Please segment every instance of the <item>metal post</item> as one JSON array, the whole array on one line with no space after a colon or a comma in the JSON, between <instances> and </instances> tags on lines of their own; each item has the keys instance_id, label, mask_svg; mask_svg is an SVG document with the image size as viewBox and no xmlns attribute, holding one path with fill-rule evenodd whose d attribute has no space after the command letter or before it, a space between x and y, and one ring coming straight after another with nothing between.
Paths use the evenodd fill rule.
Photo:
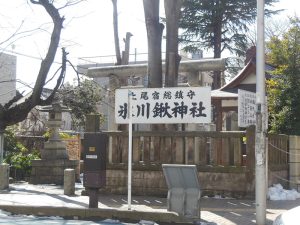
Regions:
<instances>
[{"instance_id":1,"label":"metal post","mask_svg":"<svg viewBox=\"0 0 300 225\"><path fill-rule=\"evenodd\" d=\"M128 137L128 210L131 210L131 192L132 170L132 108L131 98L132 100L132 93L129 89L128 92L128 117L129 121L128 132L129 130Z\"/></svg>"},{"instance_id":2,"label":"metal post","mask_svg":"<svg viewBox=\"0 0 300 225\"><path fill-rule=\"evenodd\" d=\"M256 183L255 187L256 201L256 225L265 225L266 221L266 191L267 187L266 182L266 174L267 170L266 165L266 120L265 85L265 56L264 25L264 10L265 0L257 0L257 43L256 66L256 103L257 107L256 116L256 129L255 152L255 163Z\"/></svg>"},{"instance_id":3,"label":"metal post","mask_svg":"<svg viewBox=\"0 0 300 225\"><path fill-rule=\"evenodd\" d=\"M90 188L88 189L89 199L89 208L98 208L98 192L99 192L98 188Z\"/></svg>"}]
</instances>

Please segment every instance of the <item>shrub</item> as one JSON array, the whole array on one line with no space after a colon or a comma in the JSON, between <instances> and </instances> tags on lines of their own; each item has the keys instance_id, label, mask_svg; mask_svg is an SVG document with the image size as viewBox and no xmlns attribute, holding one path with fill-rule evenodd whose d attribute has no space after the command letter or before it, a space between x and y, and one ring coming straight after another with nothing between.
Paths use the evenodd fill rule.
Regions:
<instances>
[{"instance_id":1,"label":"shrub","mask_svg":"<svg viewBox=\"0 0 300 225\"><path fill-rule=\"evenodd\" d=\"M17 140L12 130L9 129L5 131L4 145L5 153L4 162L10 165L11 166L10 173L11 176L18 180L23 179L29 176L31 171L31 160L40 158L39 152L36 150L29 151L24 145L17 141Z\"/></svg>"}]
</instances>

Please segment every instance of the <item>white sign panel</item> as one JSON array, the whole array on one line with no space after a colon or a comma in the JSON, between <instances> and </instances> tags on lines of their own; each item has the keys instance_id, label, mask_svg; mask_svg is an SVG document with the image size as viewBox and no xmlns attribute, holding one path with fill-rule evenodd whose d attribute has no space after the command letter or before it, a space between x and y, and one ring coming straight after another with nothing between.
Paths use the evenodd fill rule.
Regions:
<instances>
[{"instance_id":1,"label":"white sign panel","mask_svg":"<svg viewBox=\"0 0 300 225\"><path fill-rule=\"evenodd\" d=\"M251 125L255 125L256 123L256 93L251 92L239 89L238 90L238 126L241 127L247 127Z\"/></svg>"},{"instance_id":2,"label":"white sign panel","mask_svg":"<svg viewBox=\"0 0 300 225\"><path fill-rule=\"evenodd\" d=\"M115 95L115 113L116 123L124 124L128 123L128 113L129 93L132 93L132 100L130 100L132 116L131 118L133 123L162 123L160 124L169 123L211 123L211 87L177 87L175 88L158 88L128 89L117 89Z\"/></svg>"}]
</instances>

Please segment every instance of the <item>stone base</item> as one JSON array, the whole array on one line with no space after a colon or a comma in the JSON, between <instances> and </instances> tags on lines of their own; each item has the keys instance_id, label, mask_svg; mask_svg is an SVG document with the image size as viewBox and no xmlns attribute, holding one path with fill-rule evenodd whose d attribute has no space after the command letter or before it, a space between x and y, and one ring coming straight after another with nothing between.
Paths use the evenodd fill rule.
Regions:
<instances>
[{"instance_id":1,"label":"stone base","mask_svg":"<svg viewBox=\"0 0 300 225\"><path fill-rule=\"evenodd\" d=\"M64 170L67 169L74 169L75 171L75 181L80 182L79 160L59 159L42 159L40 160L32 160L32 169L30 178L29 183L34 184L50 184L63 185L64 181Z\"/></svg>"}]
</instances>

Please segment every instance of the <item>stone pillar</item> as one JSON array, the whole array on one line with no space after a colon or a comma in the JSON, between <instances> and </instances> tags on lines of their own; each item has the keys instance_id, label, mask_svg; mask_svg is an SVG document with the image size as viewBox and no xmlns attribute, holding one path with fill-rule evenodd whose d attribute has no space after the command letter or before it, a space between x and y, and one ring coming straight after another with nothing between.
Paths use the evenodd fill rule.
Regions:
<instances>
[{"instance_id":1,"label":"stone pillar","mask_svg":"<svg viewBox=\"0 0 300 225\"><path fill-rule=\"evenodd\" d=\"M64 172L64 194L67 195L74 195L75 193L75 170L73 169L65 169Z\"/></svg>"},{"instance_id":2,"label":"stone pillar","mask_svg":"<svg viewBox=\"0 0 300 225\"><path fill-rule=\"evenodd\" d=\"M289 136L289 163L289 174L290 188L292 189L296 189L298 192L299 190L298 186L300 185L300 136Z\"/></svg>"},{"instance_id":3,"label":"stone pillar","mask_svg":"<svg viewBox=\"0 0 300 225\"><path fill-rule=\"evenodd\" d=\"M0 164L0 190L8 189L9 185L9 165L7 164Z\"/></svg>"}]
</instances>

